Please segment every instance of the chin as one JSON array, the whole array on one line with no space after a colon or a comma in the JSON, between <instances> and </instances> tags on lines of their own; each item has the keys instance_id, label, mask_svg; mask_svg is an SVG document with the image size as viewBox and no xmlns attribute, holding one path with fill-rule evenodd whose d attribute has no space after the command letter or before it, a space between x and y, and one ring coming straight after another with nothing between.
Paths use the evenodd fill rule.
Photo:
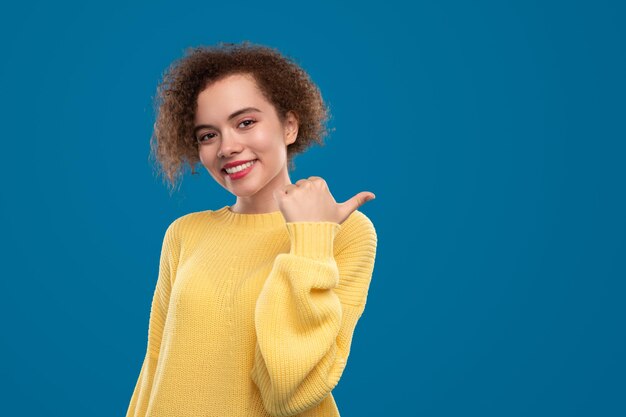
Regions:
<instances>
[{"instance_id":1,"label":"chin","mask_svg":"<svg viewBox=\"0 0 626 417\"><path fill-rule=\"evenodd\" d=\"M241 187L237 186L233 187L229 187L225 187L229 192L238 197L250 197L254 195L258 192L258 188L254 187Z\"/></svg>"}]
</instances>

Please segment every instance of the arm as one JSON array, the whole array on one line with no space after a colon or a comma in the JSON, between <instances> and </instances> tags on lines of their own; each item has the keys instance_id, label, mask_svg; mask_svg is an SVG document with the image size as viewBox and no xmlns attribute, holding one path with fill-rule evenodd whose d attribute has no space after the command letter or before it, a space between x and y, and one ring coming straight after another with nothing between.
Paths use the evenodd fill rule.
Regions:
<instances>
[{"instance_id":1,"label":"arm","mask_svg":"<svg viewBox=\"0 0 626 417\"><path fill-rule=\"evenodd\" d=\"M163 330L167 314L170 296L171 285L175 275L178 263L178 256L180 252L180 242L176 233L176 220L167 229L163 240L161 252L158 277L152 300L149 322L147 348L139 376L134 389L126 416L131 417L145 416L151 393L153 380L159 355Z\"/></svg>"},{"instance_id":2,"label":"arm","mask_svg":"<svg viewBox=\"0 0 626 417\"><path fill-rule=\"evenodd\" d=\"M355 327L364 310L375 259L377 238L373 223L362 213L357 211L342 224L330 222L286 222L291 241L290 253L279 254L257 300L255 314L256 342L255 359L251 377L259 389L266 409L272 416L291 416L316 406L328 395L337 384L345 368ZM341 241L334 239L341 228L345 228Z\"/></svg>"}]
</instances>

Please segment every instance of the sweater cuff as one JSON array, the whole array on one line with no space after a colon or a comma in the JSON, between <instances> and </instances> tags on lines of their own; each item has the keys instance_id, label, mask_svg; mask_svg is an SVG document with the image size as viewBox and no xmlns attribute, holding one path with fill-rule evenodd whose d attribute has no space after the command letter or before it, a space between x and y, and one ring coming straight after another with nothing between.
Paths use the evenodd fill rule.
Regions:
<instances>
[{"instance_id":1,"label":"sweater cuff","mask_svg":"<svg viewBox=\"0 0 626 417\"><path fill-rule=\"evenodd\" d=\"M321 222L287 222L286 224L289 234L291 242L290 254L295 255L318 259L330 258L334 257L334 247L333 249L334 238L341 228L340 223L328 222L325 221Z\"/></svg>"}]
</instances>

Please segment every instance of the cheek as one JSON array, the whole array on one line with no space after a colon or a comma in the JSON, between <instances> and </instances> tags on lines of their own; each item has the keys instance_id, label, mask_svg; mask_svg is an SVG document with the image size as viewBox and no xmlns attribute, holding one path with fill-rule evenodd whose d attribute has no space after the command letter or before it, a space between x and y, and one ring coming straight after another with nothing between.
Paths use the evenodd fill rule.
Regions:
<instances>
[{"instance_id":1,"label":"cheek","mask_svg":"<svg viewBox=\"0 0 626 417\"><path fill-rule=\"evenodd\" d=\"M206 168L211 162L211 158L208 157L208 150L204 149L203 149L199 151L199 158L203 166L204 165Z\"/></svg>"},{"instance_id":2,"label":"cheek","mask_svg":"<svg viewBox=\"0 0 626 417\"><path fill-rule=\"evenodd\" d=\"M262 156L261 154L265 154L265 157L273 157L277 155L277 153L281 151L280 147L286 147L282 141L282 137L276 132L272 131L260 131L251 137L250 136L249 146L256 152L260 154L258 156Z\"/></svg>"},{"instance_id":3,"label":"cheek","mask_svg":"<svg viewBox=\"0 0 626 417\"><path fill-rule=\"evenodd\" d=\"M259 129L247 138L247 144L252 148L261 152L266 151L268 147L269 136L268 133Z\"/></svg>"}]
</instances>

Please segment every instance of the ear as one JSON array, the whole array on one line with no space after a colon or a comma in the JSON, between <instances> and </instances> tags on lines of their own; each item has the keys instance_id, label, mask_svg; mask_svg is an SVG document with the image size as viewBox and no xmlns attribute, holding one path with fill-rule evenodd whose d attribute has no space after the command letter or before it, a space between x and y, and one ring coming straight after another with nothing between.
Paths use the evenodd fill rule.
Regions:
<instances>
[{"instance_id":1,"label":"ear","mask_svg":"<svg viewBox=\"0 0 626 417\"><path fill-rule=\"evenodd\" d=\"M292 111L288 111L286 115L284 124L285 134L285 144L289 145L295 142L298 134L298 130L299 124L298 119L296 113Z\"/></svg>"}]
</instances>

